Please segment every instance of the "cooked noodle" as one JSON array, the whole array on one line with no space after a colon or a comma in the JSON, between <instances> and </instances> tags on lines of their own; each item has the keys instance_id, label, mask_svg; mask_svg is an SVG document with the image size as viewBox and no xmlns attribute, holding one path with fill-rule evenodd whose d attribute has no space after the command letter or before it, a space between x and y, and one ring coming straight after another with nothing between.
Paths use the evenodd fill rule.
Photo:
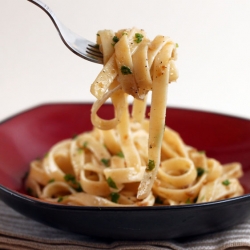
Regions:
<instances>
[{"instance_id":1,"label":"cooked noodle","mask_svg":"<svg viewBox=\"0 0 250 250\"><path fill-rule=\"evenodd\" d=\"M208 157L205 153L185 144L177 132L165 126L165 120L167 100L167 91L169 83L175 81L179 76L174 62L177 58L176 49L178 45L168 37L158 36L151 42L144 31L134 28L130 30L121 30L116 33L109 30L98 31L97 40L100 49L104 56L104 67L91 86L91 92L97 99L91 109L91 120L94 127L92 131L82 133L74 138L65 140L58 143L51 148L46 156L31 163L29 175L26 180L26 188L33 195L45 201L71 205L90 206L152 206L157 204L174 205L214 201L242 195L244 190L237 179L243 175L240 163L231 163L223 166L216 160ZM109 97L114 105L114 119L106 120L98 116L98 111ZM147 102L147 95L152 90L149 120L145 114ZM133 108L130 114L128 99L129 94L134 97Z\"/></svg>"}]
</instances>

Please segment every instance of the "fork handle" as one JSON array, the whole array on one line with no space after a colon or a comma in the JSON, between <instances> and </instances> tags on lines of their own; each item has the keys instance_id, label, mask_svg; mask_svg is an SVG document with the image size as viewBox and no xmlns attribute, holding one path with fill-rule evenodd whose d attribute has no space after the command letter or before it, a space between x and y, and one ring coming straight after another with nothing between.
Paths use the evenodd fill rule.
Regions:
<instances>
[{"instance_id":1,"label":"fork handle","mask_svg":"<svg viewBox=\"0 0 250 250\"><path fill-rule=\"evenodd\" d=\"M39 0L26 0L37 6L45 12L49 17L56 28L61 39L68 49L70 50L77 55L89 61L102 64L102 56L100 52L99 51L100 55L99 57L95 51L93 54L93 48L95 44L80 36L73 32L62 23L60 21L55 15L51 9L46 4ZM87 46L91 46L91 49L88 50Z\"/></svg>"},{"instance_id":2,"label":"fork handle","mask_svg":"<svg viewBox=\"0 0 250 250\"><path fill-rule=\"evenodd\" d=\"M67 47L67 41L64 40L64 36L60 33L63 31L67 33L67 35L68 37L69 35L67 31L69 29L65 27L58 19L53 12L49 7L49 6L42 2L43 1L37 0L26 0L32 3L42 9L50 18L57 30L61 38Z\"/></svg>"},{"instance_id":3,"label":"fork handle","mask_svg":"<svg viewBox=\"0 0 250 250\"><path fill-rule=\"evenodd\" d=\"M30 2L34 4L40 8L49 16L51 20L54 24L56 27L56 28L59 32L60 34L60 29L62 25L60 22L57 22L57 18L49 7L49 6L42 2L43 1L37 0L27 0Z\"/></svg>"},{"instance_id":4,"label":"fork handle","mask_svg":"<svg viewBox=\"0 0 250 250\"><path fill-rule=\"evenodd\" d=\"M30 2L36 5L42 9L43 10L49 15L53 18L54 18L54 14L53 13L50 9L49 6L46 5L46 4L39 0L27 0Z\"/></svg>"}]
</instances>

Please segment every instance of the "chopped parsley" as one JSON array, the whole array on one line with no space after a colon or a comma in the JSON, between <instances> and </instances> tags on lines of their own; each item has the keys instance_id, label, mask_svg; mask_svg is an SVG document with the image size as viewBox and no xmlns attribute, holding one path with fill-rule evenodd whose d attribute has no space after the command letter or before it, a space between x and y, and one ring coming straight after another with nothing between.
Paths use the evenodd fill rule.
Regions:
<instances>
[{"instance_id":1,"label":"chopped parsley","mask_svg":"<svg viewBox=\"0 0 250 250\"><path fill-rule=\"evenodd\" d=\"M188 198L185 203L187 204L191 204L193 202L189 199L191 198Z\"/></svg>"},{"instance_id":2,"label":"chopped parsley","mask_svg":"<svg viewBox=\"0 0 250 250\"><path fill-rule=\"evenodd\" d=\"M133 40L137 43L140 43L142 40L144 36L143 35L139 33L135 33L135 38L137 39Z\"/></svg>"},{"instance_id":3,"label":"chopped parsley","mask_svg":"<svg viewBox=\"0 0 250 250\"><path fill-rule=\"evenodd\" d=\"M196 168L197 172L197 176L200 177L205 173L205 169L201 168L202 167L198 167Z\"/></svg>"},{"instance_id":4,"label":"chopped parsley","mask_svg":"<svg viewBox=\"0 0 250 250\"><path fill-rule=\"evenodd\" d=\"M101 161L106 167L109 167L110 165L110 159L108 159L102 158Z\"/></svg>"},{"instance_id":5,"label":"chopped parsley","mask_svg":"<svg viewBox=\"0 0 250 250\"><path fill-rule=\"evenodd\" d=\"M55 181L55 179L51 179L47 182L50 183L56 182Z\"/></svg>"},{"instance_id":6,"label":"chopped parsley","mask_svg":"<svg viewBox=\"0 0 250 250\"><path fill-rule=\"evenodd\" d=\"M124 75L132 74L132 72L130 68L126 66L122 65L124 66L121 66L121 73Z\"/></svg>"},{"instance_id":7,"label":"chopped parsley","mask_svg":"<svg viewBox=\"0 0 250 250\"><path fill-rule=\"evenodd\" d=\"M199 150L201 151L197 151L201 154L205 154L207 152L203 150Z\"/></svg>"},{"instance_id":8,"label":"chopped parsley","mask_svg":"<svg viewBox=\"0 0 250 250\"><path fill-rule=\"evenodd\" d=\"M231 182L227 179L222 182L223 185L228 186L230 183Z\"/></svg>"},{"instance_id":9,"label":"chopped parsley","mask_svg":"<svg viewBox=\"0 0 250 250\"><path fill-rule=\"evenodd\" d=\"M66 174L64 177L65 181L69 182L73 182L71 183L76 184L76 180L75 176L74 176L71 174Z\"/></svg>"},{"instance_id":10,"label":"chopped parsley","mask_svg":"<svg viewBox=\"0 0 250 250\"><path fill-rule=\"evenodd\" d=\"M64 177L65 181L70 182L73 184L73 188L78 192L82 192L83 190L79 182L77 182L75 176L74 176L71 174L66 174Z\"/></svg>"},{"instance_id":11,"label":"chopped parsley","mask_svg":"<svg viewBox=\"0 0 250 250\"><path fill-rule=\"evenodd\" d=\"M62 202L63 201L63 197L62 196L58 197L57 203L58 202Z\"/></svg>"},{"instance_id":12,"label":"chopped parsley","mask_svg":"<svg viewBox=\"0 0 250 250\"><path fill-rule=\"evenodd\" d=\"M81 183L77 183L77 187L74 189L78 192L83 192L83 190L80 184Z\"/></svg>"},{"instance_id":13,"label":"chopped parsley","mask_svg":"<svg viewBox=\"0 0 250 250\"><path fill-rule=\"evenodd\" d=\"M115 192L113 192L109 195L111 196L111 201L115 203L117 203L120 197L119 193Z\"/></svg>"},{"instance_id":14,"label":"chopped parsley","mask_svg":"<svg viewBox=\"0 0 250 250\"><path fill-rule=\"evenodd\" d=\"M121 151L117 153L117 157L118 156L122 158L124 158L124 155L122 151Z\"/></svg>"},{"instance_id":15,"label":"chopped parsley","mask_svg":"<svg viewBox=\"0 0 250 250\"><path fill-rule=\"evenodd\" d=\"M111 177L108 177L107 182L109 186L110 187L116 189L117 189L116 183L115 183Z\"/></svg>"},{"instance_id":16,"label":"chopped parsley","mask_svg":"<svg viewBox=\"0 0 250 250\"><path fill-rule=\"evenodd\" d=\"M97 33L96 35L99 36L101 35Z\"/></svg>"},{"instance_id":17,"label":"chopped parsley","mask_svg":"<svg viewBox=\"0 0 250 250\"><path fill-rule=\"evenodd\" d=\"M120 39L116 36L115 35L112 39L112 41L115 43L113 45L117 43L119 40Z\"/></svg>"},{"instance_id":18,"label":"chopped parsley","mask_svg":"<svg viewBox=\"0 0 250 250\"><path fill-rule=\"evenodd\" d=\"M83 147L84 149L87 148L88 142L86 140L83 144Z\"/></svg>"},{"instance_id":19,"label":"chopped parsley","mask_svg":"<svg viewBox=\"0 0 250 250\"><path fill-rule=\"evenodd\" d=\"M78 152L81 153L83 152L83 150L87 149L88 143L86 140L82 145L82 146L77 149Z\"/></svg>"},{"instance_id":20,"label":"chopped parsley","mask_svg":"<svg viewBox=\"0 0 250 250\"><path fill-rule=\"evenodd\" d=\"M77 149L78 153L82 153L83 152L83 148L79 148Z\"/></svg>"},{"instance_id":21,"label":"chopped parsley","mask_svg":"<svg viewBox=\"0 0 250 250\"><path fill-rule=\"evenodd\" d=\"M177 44L176 42L176 48L180 47L179 46L178 42Z\"/></svg>"},{"instance_id":22,"label":"chopped parsley","mask_svg":"<svg viewBox=\"0 0 250 250\"><path fill-rule=\"evenodd\" d=\"M150 160L149 158L147 169L145 170L151 171L155 168L155 164L154 160Z\"/></svg>"}]
</instances>

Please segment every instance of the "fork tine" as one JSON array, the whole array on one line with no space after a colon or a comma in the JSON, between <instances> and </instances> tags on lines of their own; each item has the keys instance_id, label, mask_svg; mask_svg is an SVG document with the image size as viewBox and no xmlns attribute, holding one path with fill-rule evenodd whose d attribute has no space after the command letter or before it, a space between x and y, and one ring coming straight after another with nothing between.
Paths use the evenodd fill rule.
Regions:
<instances>
[{"instance_id":1,"label":"fork tine","mask_svg":"<svg viewBox=\"0 0 250 250\"><path fill-rule=\"evenodd\" d=\"M88 44L88 46L86 48L86 52L94 56L98 57L103 58L103 56L99 49L99 46L97 44L93 45L92 44Z\"/></svg>"}]
</instances>

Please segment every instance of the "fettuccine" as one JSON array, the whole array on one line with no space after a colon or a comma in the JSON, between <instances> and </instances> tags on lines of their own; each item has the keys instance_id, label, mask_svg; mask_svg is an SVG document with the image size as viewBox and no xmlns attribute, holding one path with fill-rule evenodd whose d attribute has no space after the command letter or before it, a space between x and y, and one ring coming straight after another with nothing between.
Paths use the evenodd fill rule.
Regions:
<instances>
[{"instance_id":1,"label":"fettuccine","mask_svg":"<svg viewBox=\"0 0 250 250\"><path fill-rule=\"evenodd\" d=\"M175 65L177 57L177 44L168 37L164 36L156 36L152 42L148 39L144 30L134 28L119 31L115 33L110 30L102 30L97 33L97 42L104 57L104 64L103 68L91 86L91 92L97 99L91 110L91 120L94 128L75 137L59 142L51 148L46 156L31 163L29 174L26 180L26 187L30 194L45 201L71 205L90 206L152 206L157 204L174 205L214 201L242 195L244 191L238 179L242 176L241 164L236 162L223 165L215 159L208 157L205 152L201 152L185 143L177 132L165 125L168 84L178 79L178 72ZM110 98L114 107L114 119L106 120L98 116L98 109ZM152 92L149 119L146 118L147 95ZM129 110L128 95L134 98L131 114Z\"/></svg>"}]
</instances>

